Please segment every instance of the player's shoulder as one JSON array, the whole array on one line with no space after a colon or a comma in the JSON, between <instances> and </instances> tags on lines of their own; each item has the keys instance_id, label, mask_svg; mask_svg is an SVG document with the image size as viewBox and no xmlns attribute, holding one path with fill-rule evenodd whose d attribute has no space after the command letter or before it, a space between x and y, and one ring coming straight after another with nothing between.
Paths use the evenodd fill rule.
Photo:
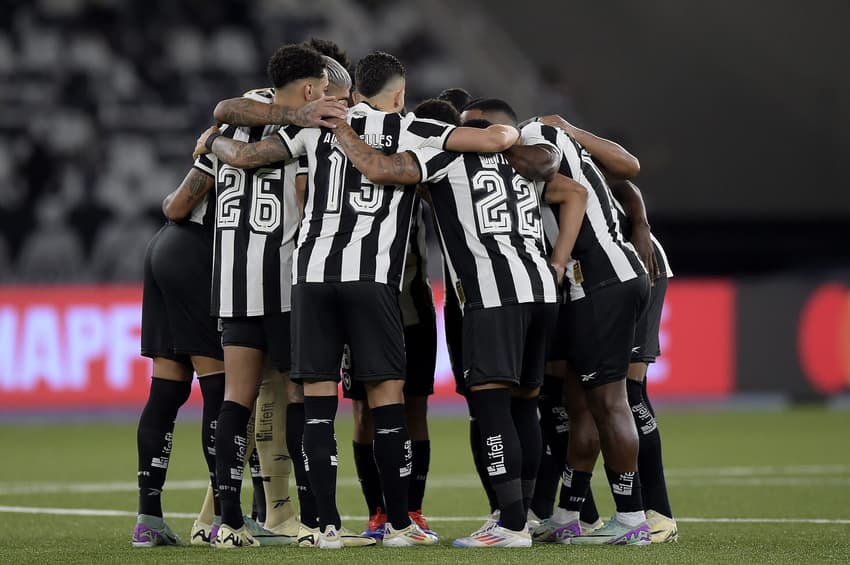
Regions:
<instances>
[{"instance_id":1,"label":"player's shoulder","mask_svg":"<svg viewBox=\"0 0 850 565\"><path fill-rule=\"evenodd\" d=\"M253 89L248 91L243 94L243 97L265 103L272 103L275 95L275 89L272 87Z\"/></svg>"}]
</instances>

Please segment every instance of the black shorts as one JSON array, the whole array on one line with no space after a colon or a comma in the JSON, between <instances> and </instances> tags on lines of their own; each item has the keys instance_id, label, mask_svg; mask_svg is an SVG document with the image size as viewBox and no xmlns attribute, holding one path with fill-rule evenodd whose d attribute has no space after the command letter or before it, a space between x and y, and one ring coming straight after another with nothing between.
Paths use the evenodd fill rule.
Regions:
<instances>
[{"instance_id":1,"label":"black shorts","mask_svg":"<svg viewBox=\"0 0 850 565\"><path fill-rule=\"evenodd\" d=\"M404 386L404 396L431 396L434 392L437 347L436 322L432 316L430 324L426 322L410 326L404 327L404 333L406 360L406 378ZM346 345L346 351L343 356L342 365L342 373L343 393L344 397L354 400L366 400L365 386L362 381L352 379L353 366L357 363L350 354L350 350Z\"/></svg>"},{"instance_id":2,"label":"black shorts","mask_svg":"<svg viewBox=\"0 0 850 565\"><path fill-rule=\"evenodd\" d=\"M398 302L398 291L388 285L372 282L357 281L340 283L299 283L293 286L292 297L292 380L340 381L340 362L345 344L349 344L353 358L352 379L359 381L378 381L405 378L405 365L404 334Z\"/></svg>"},{"instance_id":3,"label":"black shorts","mask_svg":"<svg viewBox=\"0 0 850 565\"><path fill-rule=\"evenodd\" d=\"M534 388L542 386L548 349L558 316L558 304L528 303L491 308L465 310L463 321L463 360L465 388L486 383L507 383Z\"/></svg>"},{"instance_id":4,"label":"black shorts","mask_svg":"<svg viewBox=\"0 0 850 565\"><path fill-rule=\"evenodd\" d=\"M645 308L649 297L648 277L644 275L626 282L608 285L588 293L584 298L562 305L557 327L552 344L549 360L567 360L586 389L618 381L626 378L629 366L636 322Z\"/></svg>"},{"instance_id":5,"label":"black shorts","mask_svg":"<svg viewBox=\"0 0 850 565\"><path fill-rule=\"evenodd\" d=\"M464 395L465 387L463 373L463 363L462 348L463 336L462 332L463 314L457 296L449 283L445 290L444 315L444 333L450 362L456 385L456 392Z\"/></svg>"},{"instance_id":6,"label":"black shorts","mask_svg":"<svg viewBox=\"0 0 850 565\"><path fill-rule=\"evenodd\" d=\"M663 306L668 286L668 280L665 276L656 280L651 289L648 304L637 321L635 328L635 335L631 355L631 363L654 363L656 359L661 353L659 335Z\"/></svg>"},{"instance_id":7,"label":"black shorts","mask_svg":"<svg viewBox=\"0 0 850 565\"><path fill-rule=\"evenodd\" d=\"M221 360L223 356L216 320L209 314L212 273L213 241L210 231L195 223L187 222L182 224L169 223L162 227L150 241L145 255L141 334L141 355L148 357L163 357L190 365L190 356L203 356Z\"/></svg>"},{"instance_id":8,"label":"black shorts","mask_svg":"<svg viewBox=\"0 0 850 565\"><path fill-rule=\"evenodd\" d=\"M290 313L275 313L261 316L226 318L221 318L221 341L223 346L238 346L258 349L268 354L273 368L283 372L289 371L291 367L291 341L290 334L291 328Z\"/></svg>"}]
</instances>

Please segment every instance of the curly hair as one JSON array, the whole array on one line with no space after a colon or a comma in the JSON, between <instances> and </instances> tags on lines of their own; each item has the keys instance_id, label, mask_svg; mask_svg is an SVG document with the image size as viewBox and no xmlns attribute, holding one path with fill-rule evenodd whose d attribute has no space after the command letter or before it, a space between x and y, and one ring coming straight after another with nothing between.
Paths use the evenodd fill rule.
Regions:
<instances>
[{"instance_id":1,"label":"curly hair","mask_svg":"<svg viewBox=\"0 0 850 565\"><path fill-rule=\"evenodd\" d=\"M385 52L376 51L360 59L357 65L355 76L355 84L359 93L367 98L374 96L383 90L392 78L398 76L403 78L406 70L397 58Z\"/></svg>"},{"instance_id":2,"label":"curly hair","mask_svg":"<svg viewBox=\"0 0 850 565\"><path fill-rule=\"evenodd\" d=\"M321 54L314 49L300 45L284 45L276 51L269 61L267 69L268 77L275 88L283 87L296 80L308 78L321 78L325 69L325 62Z\"/></svg>"},{"instance_id":3,"label":"curly hair","mask_svg":"<svg viewBox=\"0 0 850 565\"><path fill-rule=\"evenodd\" d=\"M462 88L450 88L441 92L436 98L448 102L459 112L462 111L467 104L473 99L469 92Z\"/></svg>"},{"instance_id":4,"label":"curly hair","mask_svg":"<svg viewBox=\"0 0 850 565\"><path fill-rule=\"evenodd\" d=\"M302 43L303 46L311 48L322 54L335 60L347 70L351 68L351 62L346 52L341 49L339 45L332 41L313 37L309 40Z\"/></svg>"}]
</instances>

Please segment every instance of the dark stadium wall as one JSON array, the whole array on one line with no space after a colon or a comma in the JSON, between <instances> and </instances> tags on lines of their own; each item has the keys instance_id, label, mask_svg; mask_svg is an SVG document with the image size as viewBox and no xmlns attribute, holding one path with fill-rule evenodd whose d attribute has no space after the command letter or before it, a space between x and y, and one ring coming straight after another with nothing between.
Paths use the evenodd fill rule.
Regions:
<instances>
[{"instance_id":1,"label":"dark stadium wall","mask_svg":"<svg viewBox=\"0 0 850 565\"><path fill-rule=\"evenodd\" d=\"M571 100L576 123L622 140L638 154L643 165L640 181L654 213L663 218L682 218L850 220L850 72L849 3L844 0L742 2L727 0L700 3L665 0L592 2L528 0L521 7L509 0L479 0L479 5L511 35L531 59L538 61Z\"/></svg>"}]
</instances>

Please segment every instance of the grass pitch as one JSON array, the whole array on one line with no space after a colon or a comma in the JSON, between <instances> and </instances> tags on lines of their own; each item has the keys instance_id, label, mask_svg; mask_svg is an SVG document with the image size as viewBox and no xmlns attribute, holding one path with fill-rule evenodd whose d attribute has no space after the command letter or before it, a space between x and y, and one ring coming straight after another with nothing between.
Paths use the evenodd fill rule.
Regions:
<instances>
[{"instance_id":1,"label":"grass pitch","mask_svg":"<svg viewBox=\"0 0 850 565\"><path fill-rule=\"evenodd\" d=\"M424 511L442 540L438 547L425 549L371 548L333 552L289 547L272 547L230 552L195 547L135 549L129 543L135 519L135 425L127 423L113 424L0 426L0 453L6 454L0 472L0 563L266 563L273 561L292 563L558 563L850 563L850 412L807 409L778 412L664 412L660 416L671 501L680 524L679 543L644 547L605 547L535 546L530 549L463 550L450 547L451 540L478 528L488 508L473 471L467 441L467 422L461 418L435 418L432 422L432 465ZM167 514L191 515L200 508L206 474L199 444L200 432L198 422L178 423L163 504ZM346 526L358 530L365 525L365 509L352 466L349 417L342 415L337 430L340 449L339 506ZM614 511L600 465L592 483L603 518ZM185 540L192 522L190 517L169 517L168 522ZM110 515L95 515L95 511L112 511ZM246 502L252 489L245 483Z\"/></svg>"}]
</instances>

